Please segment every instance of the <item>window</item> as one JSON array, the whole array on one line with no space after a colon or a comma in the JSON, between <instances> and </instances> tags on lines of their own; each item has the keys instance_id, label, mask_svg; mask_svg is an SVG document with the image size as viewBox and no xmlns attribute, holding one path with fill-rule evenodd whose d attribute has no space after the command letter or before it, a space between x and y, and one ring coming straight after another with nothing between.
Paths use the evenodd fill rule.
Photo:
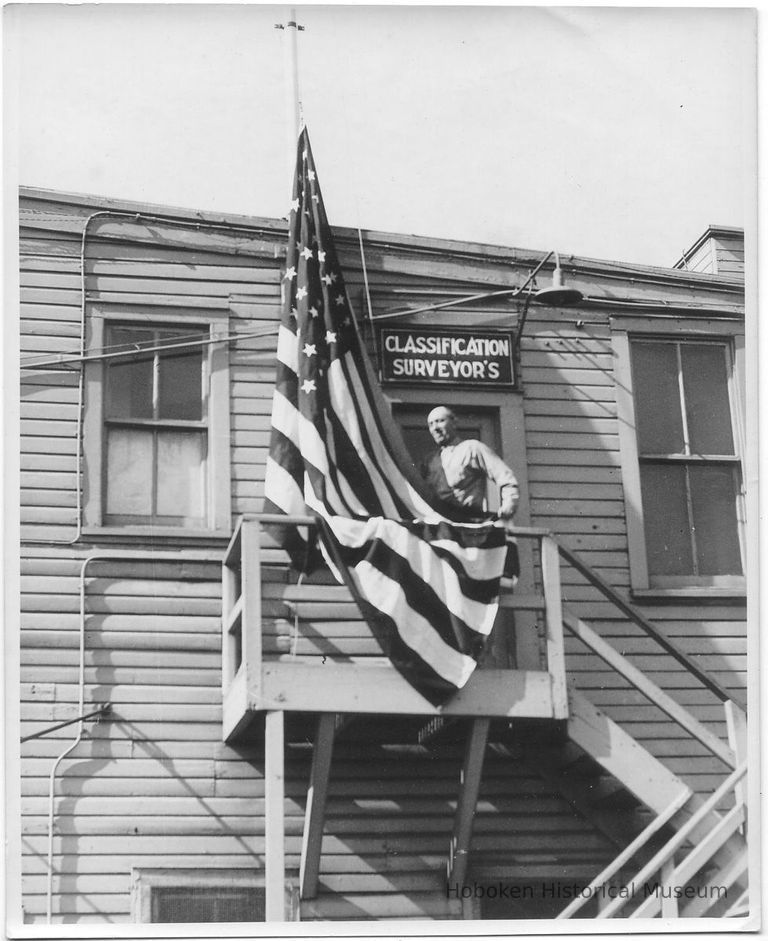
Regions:
<instances>
[{"instance_id":1,"label":"window","mask_svg":"<svg viewBox=\"0 0 768 941\"><path fill-rule=\"evenodd\" d=\"M143 923L167 923L260 922L265 921L265 892L263 872L248 870L135 869L133 873L132 888L132 903L134 920ZM297 878L295 872L285 882L285 920L296 921L299 917Z\"/></svg>"},{"instance_id":2,"label":"window","mask_svg":"<svg viewBox=\"0 0 768 941\"><path fill-rule=\"evenodd\" d=\"M633 589L743 589L742 531L743 501L733 343L731 339L702 336L667 337L631 334L618 338L617 386L624 481Z\"/></svg>"},{"instance_id":3,"label":"window","mask_svg":"<svg viewBox=\"0 0 768 941\"><path fill-rule=\"evenodd\" d=\"M227 352L211 342L216 318L184 320L127 317L109 313L93 318L89 348L92 359L87 365L84 435L85 479L85 521L88 526L142 529L151 527L153 532L230 530L228 445L229 433Z\"/></svg>"}]
</instances>

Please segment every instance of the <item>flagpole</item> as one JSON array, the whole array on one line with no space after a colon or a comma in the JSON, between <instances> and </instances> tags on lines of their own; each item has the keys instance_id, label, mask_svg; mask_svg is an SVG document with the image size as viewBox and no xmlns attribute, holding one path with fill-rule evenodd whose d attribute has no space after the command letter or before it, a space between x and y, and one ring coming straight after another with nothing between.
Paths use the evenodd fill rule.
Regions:
<instances>
[{"instance_id":1,"label":"flagpole","mask_svg":"<svg viewBox=\"0 0 768 941\"><path fill-rule=\"evenodd\" d=\"M287 102L289 149L289 165L292 174L295 162L296 144L301 126L301 109L299 83L298 54L297 33L302 27L298 25L295 8L290 8L288 21L285 27L286 34L285 51L285 63L287 79Z\"/></svg>"}]
</instances>

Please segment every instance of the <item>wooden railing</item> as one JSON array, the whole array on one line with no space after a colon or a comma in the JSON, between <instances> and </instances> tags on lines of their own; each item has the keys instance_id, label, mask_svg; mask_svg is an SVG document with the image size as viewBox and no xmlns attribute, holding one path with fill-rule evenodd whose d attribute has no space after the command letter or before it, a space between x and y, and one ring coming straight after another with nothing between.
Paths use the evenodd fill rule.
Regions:
<instances>
[{"instance_id":1,"label":"wooden railing","mask_svg":"<svg viewBox=\"0 0 768 941\"><path fill-rule=\"evenodd\" d=\"M627 618L639 627L693 676L712 692L723 702L731 700L744 709L725 688L707 673L699 668L695 661L668 639L660 630L626 599L603 579L589 566L561 542L555 539L559 555L576 570L608 600L614 604Z\"/></svg>"},{"instance_id":2,"label":"wooden railing","mask_svg":"<svg viewBox=\"0 0 768 941\"><path fill-rule=\"evenodd\" d=\"M616 892L607 905L600 908L597 918L608 918L623 915L627 906L631 906L630 918L662 916L667 917L703 915L709 910L706 901L698 897L681 906L675 892L681 889L709 863L737 833L744 837L746 833L746 758L747 746L746 713L741 703L711 676L661 633L659 629L567 547L556 541L558 555L579 573L624 615L695 678L723 704L729 742L723 741L589 626L567 610L563 614L564 625L573 635L728 768L731 774L706 801L686 787L675 798L557 917L561 919L573 917L601 886L606 886L637 858L653 837L676 817L677 823L674 835L632 878L633 893ZM718 878L729 886L744 878L747 869L746 846L743 842L729 853L724 871L718 870ZM656 876L660 891L646 891L645 885ZM722 816L718 811L729 800L732 804ZM740 905L747 896L745 889L739 898ZM641 892L641 900L637 905L636 892Z\"/></svg>"},{"instance_id":3,"label":"wooden railing","mask_svg":"<svg viewBox=\"0 0 768 941\"><path fill-rule=\"evenodd\" d=\"M745 709L742 704L688 655L674 644L632 604L546 529L516 527L510 531L519 539L535 540L539 548L541 592L533 595L501 593L500 608L538 610L543 612L543 632L546 657L542 667L551 677L553 699L558 717L567 715L566 671L563 626L730 768L737 766L732 748L711 732L589 626L563 609L560 569L561 560L578 572L626 617L725 705L727 722L732 734L743 734ZM278 556L277 550L263 547L263 527L279 525L314 526L315 517L260 514L242 518L238 523L225 556L223 570L223 687L225 696L233 685L243 681L243 673L257 674L262 664L261 601L261 565L266 555Z\"/></svg>"},{"instance_id":4,"label":"wooden railing","mask_svg":"<svg viewBox=\"0 0 768 941\"><path fill-rule=\"evenodd\" d=\"M734 770L715 792L695 810L693 814L632 878L632 892L615 892L615 897L599 911L597 917L602 919L615 917L640 896L641 901L631 911L629 918L654 917L677 917L686 912L679 909L679 897L686 897L682 891L689 881L702 869L745 822L746 808L739 789L748 770L745 762ZM689 790L683 792L660 814L556 917L561 920L571 918L592 898L596 890L607 885L636 855L682 808L693 795ZM734 797L734 805L709 831L705 837L691 846L679 861L675 858L695 831L729 795ZM734 882L737 877L736 869L746 870L747 859L736 860L730 875ZM703 910L694 914L705 914L706 906L700 906ZM657 883L650 883L657 876Z\"/></svg>"},{"instance_id":5,"label":"wooden railing","mask_svg":"<svg viewBox=\"0 0 768 941\"><path fill-rule=\"evenodd\" d=\"M317 523L314 517L261 514L240 518L225 555L223 566L223 687L226 714L228 698L241 700L247 689L251 700L258 697L259 677L265 662L277 660L286 661L295 651L295 644L281 654L273 650L274 638L262 635L262 570L265 559L271 566L286 558L274 545L265 528L280 525L312 526ZM518 539L532 540L537 547L541 574L541 590L532 592L503 592L498 602L501 609L539 612L543 653L542 662L518 672L520 679L542 677L548 685L547 697L551 703L549 714L552 718L567 718L567 694L558 552L557 544L548 530L532 528L516 528L511 530ZM302 607L300 597L310 596L311 589L302 585L285 586L281 595L293 614ZM332 586L315 586L313 592L327 595L329 602L346 590ZM488 682L492 670L483 670L483 680ZM503 617L497 625L497 630L503 630ZM224 723L231 729L236 719ZM515 670L509 669L510 680ZM302 657L294 657L298 664Z\"/></svg>"}]
</instances>

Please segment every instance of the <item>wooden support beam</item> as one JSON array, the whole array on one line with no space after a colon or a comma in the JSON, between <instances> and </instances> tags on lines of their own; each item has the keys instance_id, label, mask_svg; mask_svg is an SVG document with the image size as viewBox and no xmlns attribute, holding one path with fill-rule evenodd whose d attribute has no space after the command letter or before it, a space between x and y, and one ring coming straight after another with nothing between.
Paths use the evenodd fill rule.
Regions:
<instances>
[{"instance_id":1,"label":"wooden support beam","mask_svg":"<svg viewBox=\"0 0 768 941\"><path fill-rule=\"evenodd\" d=\"M423 697L385 659L370 664L371 657L347 663L322 663L320 658L281 658L263 660L260 695L254 678L249 688L249 707L254 710L282 709L289 711L368 714L488 716L554 719L550 676L545 672L492 669L475 671L466 685L442 707L435 706Z\"/></svg>"},{"instance_id":2,"label":"wooden support beam","mask_svg":"<svg viewBox=\"0 0 768 941\"><path fill-rule=\"evenodd\" d=\"M330 772L336 721L336 716L332 713L322 713L319 718L314 744L309 786L307 795L300 866L300 896L302 900L316 897L320 864L326 802Z\"/></svg>"},{"instance_id":3,"label":"wooden support beam","mask_svg":"<svg viewBox=\"0 0 768 941\"><path fill-rule=\"evenodd\" d=\"M284 778L284 713L280 711L270 711L265 714L265 921L285 921L285 913Z\"/></svg>"},{"instance_id":4,"label":"wooden support beam","mask_svg":"<svg viewBox=\"0 0 768 941\"><path fill-rule=\"evenodd\" d=\"M624 783L628 790L658 815L677 797L684 783L671 771L575 688L570 687L570 715L567 728L569 737L611 774Z\"/></svg>"},{"instance_id":5,"label":"wooden support beam","mask_svg":"<svg viewBox=\"0 0 768 941\"><path fill-rule=\"evenodd\" d=\"M541 541L541 565L545 604L547 667L550 676L554 718L561 719L568 717L568 698L566 684L565 659L563 633L562 608L558 545L551 536L544 536Z\"/></svg>"},{"instance_id":6,"label":"wooden support beam","mask_svg":"<svg viewBox=\"0 0 768 941\"><path fill-rule=\"evenodd\" d=\"M447 869L447 880L461 885L465 882L474 819L481 781L483 761L487 743L490 724L490 719L486 717L472 719L461 775L460 790L449 853Z\"/></svg>"}]
</instances>

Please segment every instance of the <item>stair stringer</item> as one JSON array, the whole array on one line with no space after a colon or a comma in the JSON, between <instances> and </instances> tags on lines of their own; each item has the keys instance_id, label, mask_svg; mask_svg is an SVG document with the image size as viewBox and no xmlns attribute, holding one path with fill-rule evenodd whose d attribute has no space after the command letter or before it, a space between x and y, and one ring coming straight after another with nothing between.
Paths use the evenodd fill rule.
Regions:
<instances>
[{"instance_id":1,"label":"stair stringer","mask_svg":"<svg viewBox=\"0 0 768 941\"><path fill-rule=\"evenodd\" d=\"M587 753L609 773L622 782L631 793L658 816L682 793L690 790L684 782L571 684L568 685L569 711L566 727L569 738ZM719 868L728 871L736 870L740 872L734 883L746 890L746 872L743 864L747 854L746 840L736 831L711 858ZM681 828L704 803L704 798L692 793L682 808L669 822L676 829ZM692 829L690 836L692 842L703 841L723 817L715 811L711 811L704 820Z\"/></svg>"}]
</instances>

